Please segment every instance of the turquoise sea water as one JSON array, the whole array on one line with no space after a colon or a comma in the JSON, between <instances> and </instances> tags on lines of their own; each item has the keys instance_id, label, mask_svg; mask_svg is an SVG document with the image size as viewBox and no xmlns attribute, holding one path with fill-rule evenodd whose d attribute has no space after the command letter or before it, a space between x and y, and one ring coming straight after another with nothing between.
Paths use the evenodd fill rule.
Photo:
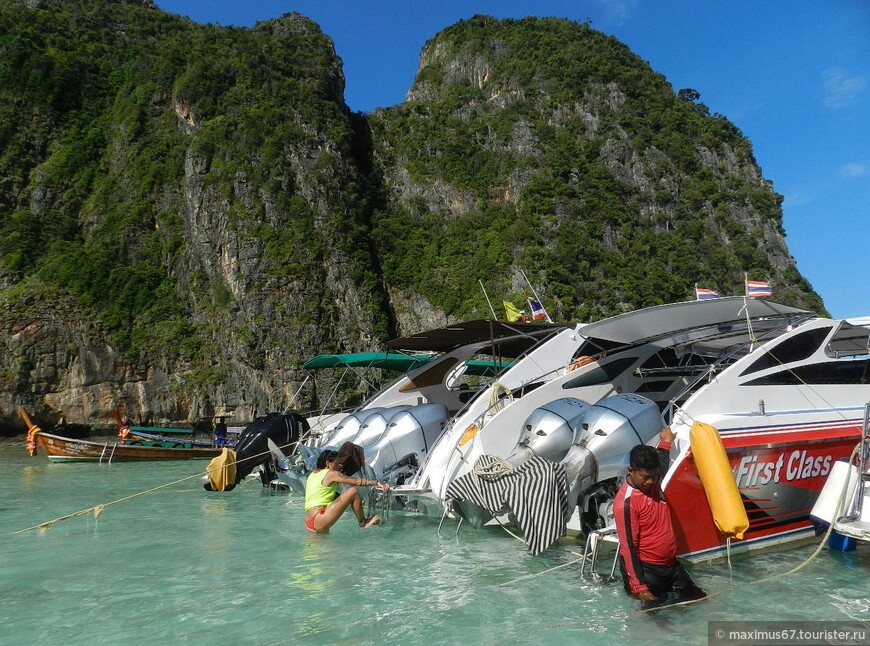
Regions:
<instances>
[{"instance_id":1,"label":"turquoise sea water","mask_svg":"<svg viewBox=\"0 0 870 646\"><path fill-rule=\"evenodd\" d=\"M437 519L393 512L385 525L362 531L350 517L341 519L329 536L312 535L304 529L301 499L289 494L272 495L254 481L228 493L204 492L197 480L207 461L100 464L50 464L44 455L29 459L22 445L3 445L0 456L0 644L255 644L426 644L563 644L604 646L638 640L657 644L707 644L707 622L733 620L870 620L870 548L842 554L827 550L798 573L759 584L758 580L797 567L813 552L813 545L734 560L731 578L725 562L691 567L696 582L717 596L702 603L645 614L623 592L619 582L607 584L581 579L577 564L511 583L577 558L584 545L567 538L538 557L528 556L524 545L498 528L455 532L455 524L446 523L439 536ZM98 504L106 505L100 519L88 514L62 521L45 530L11 533ZM178 480L173 486L114 504L105 504Z\"/></svg>"}]
</instances>

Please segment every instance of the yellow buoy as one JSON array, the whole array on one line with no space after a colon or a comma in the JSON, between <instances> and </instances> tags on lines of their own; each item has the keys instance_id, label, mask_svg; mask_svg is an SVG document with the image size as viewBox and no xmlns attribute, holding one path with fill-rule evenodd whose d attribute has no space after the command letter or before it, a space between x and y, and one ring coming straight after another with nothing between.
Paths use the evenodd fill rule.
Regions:
<instances>
[{"instance_id":1,"label":"yellow buoy","mask_svg":"<svg viewBox=\"0 0 870 646\"><path fill-rule=\"evenodd\" d=\"M717 430L712 426L696 421L690 431L690 440L693 457L716 525L721 532L742 539L749 526L749 521L723 445Z\"/></svg>"},{"instance_id":2,"label":"yellow buoy","mask_svg":"<svg viewBox=\"0 0 870 646\"><path fill-rule=\"evenodd\" d=\"M206 470L213 491L225 491L227 486L235 484L236 472L236 455L235 451L224 447L220 455L211 460Z\"/></svg>"}]
</instances>

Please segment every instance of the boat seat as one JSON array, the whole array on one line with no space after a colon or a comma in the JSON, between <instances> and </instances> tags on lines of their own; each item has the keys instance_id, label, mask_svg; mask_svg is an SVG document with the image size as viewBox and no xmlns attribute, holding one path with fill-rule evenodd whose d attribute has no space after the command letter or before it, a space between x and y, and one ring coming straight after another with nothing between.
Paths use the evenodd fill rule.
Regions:
<instances>
[{"instance_id":1,"label":"boat seat","mask_svg":"<svg viewBox=\"0 0 870 646\"><path fill-rule=\"evenodd\" d=\"M614 524L613 525L593 531L588 534L581 564L581 576L586 575L587 565L589 577L596 572L596 565L599 558L601 545L603 543L610 543L613 547L613 556L611 565L609 578L613 580L619 556L619 540Z\"/></svg>"}]
</instances>

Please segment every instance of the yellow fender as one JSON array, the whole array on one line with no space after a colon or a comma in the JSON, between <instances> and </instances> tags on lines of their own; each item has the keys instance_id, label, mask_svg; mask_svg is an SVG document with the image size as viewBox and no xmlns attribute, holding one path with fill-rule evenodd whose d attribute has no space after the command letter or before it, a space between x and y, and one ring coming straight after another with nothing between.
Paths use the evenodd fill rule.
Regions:
<instances>
[{"instance_id":1,"label":"yellow fender","mask_svg":"<svg viewBox=\"0 0 870 646\"><path fill-rule=\"evenodd\" d=\"M236 472L236 451L224 447L220 455L211 460L206 470L213 491L225 491L226 486L235 482Z\"/></svg>"},{"instance_id":2,"label":"yellow fender","mask_svg":"<svg viewBox=\"0 0 870 646\"><path fill-rule=\"evenodd\" d=\"M691 448L696 466L717 528L724 533L742 539L749 526L749 521L723 445L717 430L712 426L696 421L690 431Z\"/></svg>"}]
</instances>

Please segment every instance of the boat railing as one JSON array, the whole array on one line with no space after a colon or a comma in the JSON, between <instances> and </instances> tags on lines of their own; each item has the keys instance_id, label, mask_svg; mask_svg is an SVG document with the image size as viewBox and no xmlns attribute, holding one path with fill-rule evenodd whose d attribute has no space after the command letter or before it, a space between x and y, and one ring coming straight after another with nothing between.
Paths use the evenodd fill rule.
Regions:
<instances>
[{"instance_id":1,"label":"boat railing","mask_svg":"<svg viewBox=\"0 0 870 646\"><path fill-rule=\"evenodd\" d=\"M786 326L786 322L782 325L767 330L756 338L751 338L744 342L736 345L723 355L711 363L704 366L699 366L701 370L694 375L694 379L688 380L684 388L668 401L662 412L662 417L666 424L672 423L675 413L694 391L705 381L728 368L756 345L759 345L780 335ZM683 376L691 376L690 373ZM644 371L649 372L650 368Z\"/></svg>"},{"instance_id":2,"label":"boat railing","mask_svg":"<svg viewBox=\"0 0 870 646\"><path fill-rule=\"evenodd\" d=\"M490 394L490 404L474 418L467 428L477 427L478 433L493 418L495 414L515 400L519 399L532 390L542 386L563 374L567 366L556 368L528 380L516 388L510 389L496 382L490 385L486 390L493 389ZM452 417L442 433L442 436L452 429L455 423L477 398L469 400L457 414ZM497 396L500 391L502 396Z\"/></svg>"},{"instance_id":3,"label":"boat railing","mask_svg":"<svg viewBox=\"0 0 870 646\"><path fill-rule=\"evenodd\" d=\"M694 365L683 365L647 368L636 368L633 373L640 378L668 376L672 377L705 375L711 372L719 372L725 368L720 364L696 364Z\"/></svg>"},{"instance_id":4,"label":"boat railing","mask_svg":"<svg viewBox=\"0 0 870 646\"><path fill-rule=\"evenodd\" d=\"M591 577L596 574L596 567L600 553L600 548L602 543L608 543L612 544L612 561L608 581L614 579L616 569L619 555L619 540L615 526L611 526L594 530L588 534L581 561L581 576L587 577Z\"/></svg>"},{"instance_id":5,"label":"boat railing","mask_svg":"<svg viewBox=\"0 0 870 646\"><path fill-rule=\"evenodd\" d=\"M870 467L870 402L865 405L862 431L858 455L858 478L849 504L844 515L838 518L838 522L854 522L861 518L862 512L865 488L870 478L868 471Z\"/></svg>"}]
</instances>

